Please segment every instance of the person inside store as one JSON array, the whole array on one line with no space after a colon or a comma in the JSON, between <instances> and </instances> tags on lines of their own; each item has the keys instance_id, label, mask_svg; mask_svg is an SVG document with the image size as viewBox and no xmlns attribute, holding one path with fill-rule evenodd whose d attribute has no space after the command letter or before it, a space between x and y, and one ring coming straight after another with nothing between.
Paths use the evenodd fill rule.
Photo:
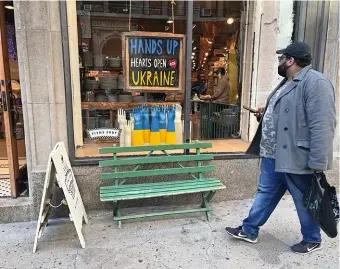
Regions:
<instances>
[{"instance_id":1,"label":"person inside store","mask_svg":"<svg viewBox=\"0 0 340 269\"><path fill-rule=\"evenodd\" d=\"M197 78L192 88L192 94L196 94L195 93L199 96L205 93L207 89L206 90L206 85L205 81L201 79L201 75L199 73L197 77Z\"/></svg>"},{"instance_id":2,"label":"person inside store","mask_svg":"<svg viewBox=\"0 0 340 269\"><path fill-rule=\"evenodd\" d=\"M217 87L214 92L213 95L204 95L200 97L200 99L205 101L209 101L220 104L228 104L230 87L229 80L228 76L224 68L219 68L217 72L218 80L219 78Z\"/></svg>"},{"instance_id":3,"label":"person inside store","mask_svg":"<svg viewBox=\"0 0 340 269\"><path fill-rule=\"evenodd\" d=\"M293 199L301 226L302 241L292 246L291 250L296 253L308 253L322 249L320 228L303 205L303 195L311 186L314 174L331 169L333 162L332 156L333 152L333 142L336 123L335 96L334 88L329 80L321 73L311 69L311 49L305 42L294 42L285 49L277 51L278 56L278 74L284 78L268 97L265 109L259 109L255 116L260 118L259 126L250 146L246 153L261 156L261 161L259 183L255 199L247 218L243 220L242 225L236 228L226 227L226 232L234 238L253 243L257 242L260 227L265 224L287 190L289 191Z\"/></svg>"}]
</instances>

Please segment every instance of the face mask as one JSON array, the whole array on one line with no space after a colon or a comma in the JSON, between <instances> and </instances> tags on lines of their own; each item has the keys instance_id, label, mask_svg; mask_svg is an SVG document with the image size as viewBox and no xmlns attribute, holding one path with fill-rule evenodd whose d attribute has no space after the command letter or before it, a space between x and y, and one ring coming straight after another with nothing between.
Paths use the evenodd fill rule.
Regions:
<instances>
[{"instance_id":1,"label":"face mask","mask_svg":"<svg viewBox=\"0 0 340 269\"><path fill-rule=\"evenodd\" d=\"M286 73L290 66L288 66L286 65L287 61L284 62L278 66L278 74L283 77L287 77Z\"/></svg>"}]
</instances>

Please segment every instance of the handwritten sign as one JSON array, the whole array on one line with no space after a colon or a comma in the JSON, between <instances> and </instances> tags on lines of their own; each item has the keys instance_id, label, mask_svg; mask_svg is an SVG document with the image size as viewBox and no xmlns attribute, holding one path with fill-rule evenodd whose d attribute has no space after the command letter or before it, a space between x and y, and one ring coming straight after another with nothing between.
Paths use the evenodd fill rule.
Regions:
<instances>
[{"instance_id":1,"label":"handwritten sign","mask_svg":"<svg viewBox=\"0 0 340 269\"><path fill-rule=\"evenodd\" d=\"M123 59L126 59L123 63L125 78L125 90L131 90L160 92L173 91L180 91L184 90L184 63L183 59L184 47L184 35L163 33L131 32L123 33Z\"/></svg>"}]
</instances>

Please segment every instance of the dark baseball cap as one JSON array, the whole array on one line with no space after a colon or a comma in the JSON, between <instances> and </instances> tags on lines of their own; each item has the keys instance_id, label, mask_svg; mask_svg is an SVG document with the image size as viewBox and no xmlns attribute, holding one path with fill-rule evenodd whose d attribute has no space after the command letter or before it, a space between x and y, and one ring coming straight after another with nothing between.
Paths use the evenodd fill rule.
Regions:
<instances>
[{"instance_id":1,"label":"dark baseball cap","mask_svg":"<svg viewBox=\"0 0 340 269\"><path fill-rule=\"evenodd\" d=\"M309 46L306 43L302 42L295 42L285 47L287 48L276 51L277 54L283 54L294 57L294 58L305 59L311 59L311 50Z\"/></svg>"}]
</instances>

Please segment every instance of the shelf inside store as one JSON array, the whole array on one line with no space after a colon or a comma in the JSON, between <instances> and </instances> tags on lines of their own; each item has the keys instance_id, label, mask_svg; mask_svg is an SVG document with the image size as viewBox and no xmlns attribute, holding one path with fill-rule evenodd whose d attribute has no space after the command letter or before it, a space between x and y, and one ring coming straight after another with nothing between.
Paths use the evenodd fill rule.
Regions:
<instances>
[{"instance_id":1,"label":"shelf inside store","mask_svg":"<svg viewBox=\"0 0 340 269\"><path fill-rule=\"evenodd\" d=\"M131 102L82 102L80 107L84 110L94 109L99 110L106 110L127 109L132 109L138 106L142 105L153 106L157 105L161 106L170 105L175 105L180 103L178 102L135 102L137 103Z\"/></svg>"},{"instance_id":2,"label":"shelf inside store","mask_svg":"<svg viewBox=\"0 0 340 269\"><path fill-rule=\"evenodd\" d=\"M84 68L86 72L87 71L114 71L118 72L123 71L123 68L121 67L108 67L104 66L103 68L103 66L99 67L98 65L98 67L94 66L88 66Z\"/></svg>"}]
</instances>

